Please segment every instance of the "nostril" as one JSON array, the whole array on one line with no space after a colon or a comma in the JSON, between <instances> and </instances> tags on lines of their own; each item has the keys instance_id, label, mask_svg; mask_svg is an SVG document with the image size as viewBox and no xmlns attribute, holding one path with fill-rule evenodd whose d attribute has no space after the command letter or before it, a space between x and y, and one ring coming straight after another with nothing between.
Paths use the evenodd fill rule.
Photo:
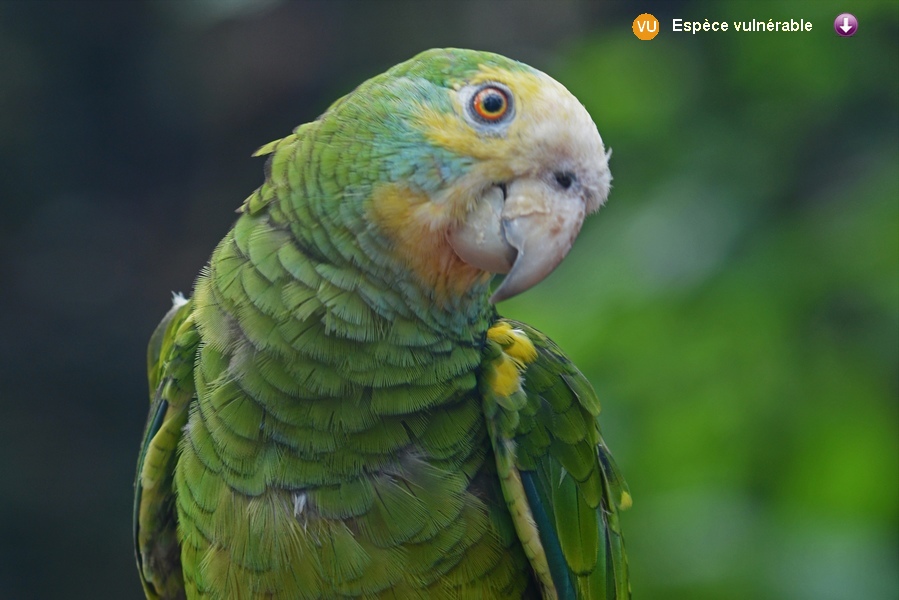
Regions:
<instances>
[{"instance_id":1,"label":"nostril","mask_svg":"<svg viewBox=\"0 0 899 600\"><path fill-rule=\"evenodd\" d=\"M576 176L572 173L568 171L560 171L554 173L555 181L562 189L566 189L570 188L572 184L576 181Z\"/></svg>"}]
</instances>

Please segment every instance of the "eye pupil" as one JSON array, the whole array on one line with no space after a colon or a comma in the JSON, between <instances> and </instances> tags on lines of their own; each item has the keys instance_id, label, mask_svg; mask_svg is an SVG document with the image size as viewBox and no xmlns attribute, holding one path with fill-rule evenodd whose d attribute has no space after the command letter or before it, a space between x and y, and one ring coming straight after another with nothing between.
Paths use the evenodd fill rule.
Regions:
<instances>
[{"instance_id":1,"label":"eye pupil","mask_svg":"<svg viewBox=\"0 0 899 600\"><path fill-rule=\"evenodd\" d=\"M500 112L503 108L505 104L505 100L499 93L489 93L482 101L482 106L485 112L492 114Z\"/></svg>"}]
</instances>

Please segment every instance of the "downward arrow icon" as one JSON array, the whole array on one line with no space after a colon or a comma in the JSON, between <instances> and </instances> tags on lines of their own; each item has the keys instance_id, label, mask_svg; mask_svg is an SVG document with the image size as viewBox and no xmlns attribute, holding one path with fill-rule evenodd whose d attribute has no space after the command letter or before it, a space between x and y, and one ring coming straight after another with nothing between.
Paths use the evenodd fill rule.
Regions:
<instances>
[{"instance_id":1,"label":"downward arrow icon","mask_svg":"<svg viewBox=\"0 0 899 600\"><path fill-rule=\"evenodd\" d=\"M837 15L833 22L834 32L841 37L851 37L857 34L859 29L859 24L857 19L852 13L842 13Z\"/></svg>"}]
</instances>

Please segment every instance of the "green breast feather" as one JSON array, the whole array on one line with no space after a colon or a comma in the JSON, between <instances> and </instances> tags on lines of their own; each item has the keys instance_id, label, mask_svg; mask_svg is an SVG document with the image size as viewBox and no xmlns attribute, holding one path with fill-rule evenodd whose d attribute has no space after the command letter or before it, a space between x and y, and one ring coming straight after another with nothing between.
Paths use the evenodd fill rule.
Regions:
<instances>
[{"instance_id":1,"label":"green breast feather","mask_svg":"<svg viewBox=\"0 0 899 600\"><path fill-rule=\"evenodd\" d=\"M549 274L568 252L586 214L599 209L609 191L608 157L590 116L565 88L541 72L495 54L451 49L428 51L360 85L317 119L257 152L268 157L265 183L244 202L239 217L202 270L189 301L179 297L151 337L147 358L151 405L137 468L134 520L138 570L148 599L331 598L629 598L630 592L618 512L630 505L630 496L599 433L597 396L588 382L553 342L525 324L499 318L493 303L530 288ZM495 273L507 275L499 288L490 288Z\"/></svg>"}]
</instances>

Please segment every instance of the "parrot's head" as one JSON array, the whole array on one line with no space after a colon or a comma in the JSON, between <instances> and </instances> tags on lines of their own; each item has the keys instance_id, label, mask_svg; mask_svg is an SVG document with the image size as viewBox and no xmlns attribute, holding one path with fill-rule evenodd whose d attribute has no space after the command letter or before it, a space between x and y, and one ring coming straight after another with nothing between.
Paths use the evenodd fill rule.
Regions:
<instances>
[{"instance_id":1,"label":"parrot's head","mask_svg":"<svg viewBox=\"0 0 899 600\"><path fill-rule=\"evenodd\" d=\"M486 289L492 274L507 274L489 300L495 303L528 289L546 277L568 253L586 215L598 209L607 198L611 182L607 155L596 127L583 105L564 87L549 76L526 65L495 54L455 49L429 50L371 80L335 104L331 111L346 112L345 118L370 119L366 135L379 179L373 186L366 205L367 220L380 236L386 237L396 257L438 296Z\"/></svg>"}]
</instances>

